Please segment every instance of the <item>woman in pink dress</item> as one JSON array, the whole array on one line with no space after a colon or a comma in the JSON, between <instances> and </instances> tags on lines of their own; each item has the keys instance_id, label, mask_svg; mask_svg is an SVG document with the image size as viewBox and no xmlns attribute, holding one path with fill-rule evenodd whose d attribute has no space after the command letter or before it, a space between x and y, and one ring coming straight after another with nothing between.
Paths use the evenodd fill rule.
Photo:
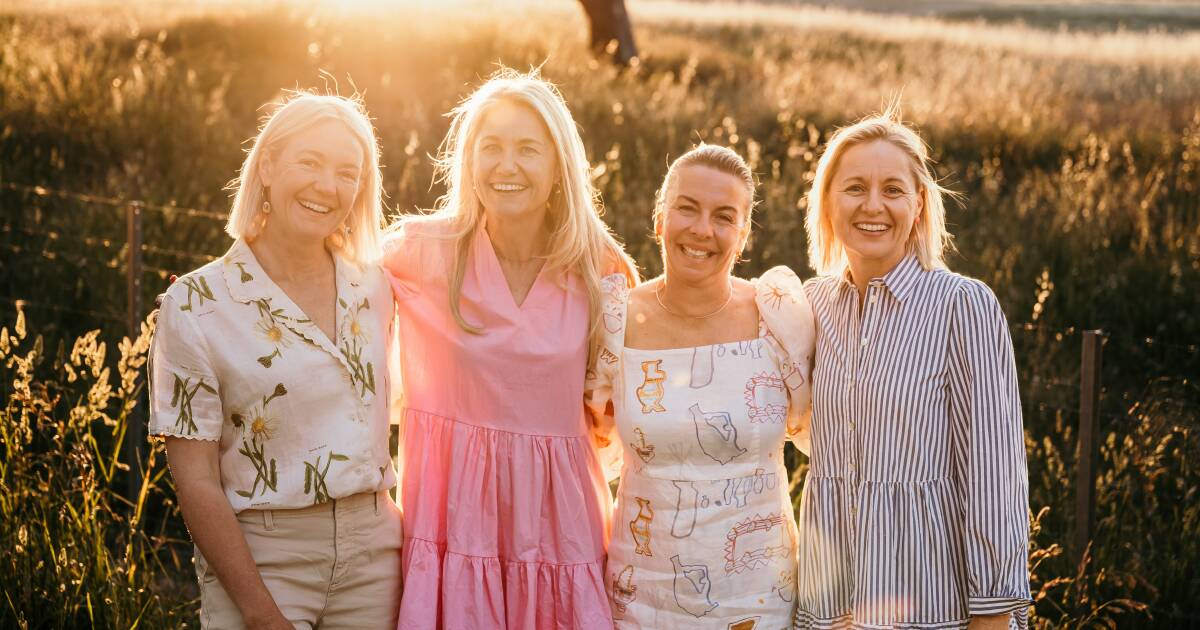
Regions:
<instances>
[{"instance_id":1,"label":"woman in pink dress","mask_svg":"<svg viewBox=\"0 0 1200 630\"><path fill-rule=\"evenodd\" d=\"M583 404L584 373L601 324L600 277L619 270L635 280L634 265L600 219L582 140L563 99L552 85L535 76L502 70L456 108L442 150L439 175L449 188L434 213L404 220L385 245L385 267L390 274L398 308L403 422L401 503L405 520L402 569L404 587L398 629L612 628L603 575L611 500Z\"/></svg>"}]
</instances>

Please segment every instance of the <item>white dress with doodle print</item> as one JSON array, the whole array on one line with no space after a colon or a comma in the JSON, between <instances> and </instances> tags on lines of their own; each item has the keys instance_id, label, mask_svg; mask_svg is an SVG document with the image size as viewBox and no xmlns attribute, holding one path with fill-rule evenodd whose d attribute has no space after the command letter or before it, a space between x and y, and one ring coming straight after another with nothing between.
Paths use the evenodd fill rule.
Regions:
<instances>
[{"instance_id":1,"label":"white dress with doodle print","mask_svg":"<svg viewBox=\"0 0 1200 630\"><path fill-rule=\"evenodd\" d=\"M789 437L806 448L806 421L809 402L809 369L813 344L812 316L798 279L788 268L777 267L756 281L761 333L753 340L665 350L641 350L623 346L628 292L620 278L605 279L605 339L592 371L589 404L600 413L611 400L623 462L605 580L617 628L702 628L774 630L791 627L796 579L796 532L782 448Z\"/></svg>"}]
</instances>

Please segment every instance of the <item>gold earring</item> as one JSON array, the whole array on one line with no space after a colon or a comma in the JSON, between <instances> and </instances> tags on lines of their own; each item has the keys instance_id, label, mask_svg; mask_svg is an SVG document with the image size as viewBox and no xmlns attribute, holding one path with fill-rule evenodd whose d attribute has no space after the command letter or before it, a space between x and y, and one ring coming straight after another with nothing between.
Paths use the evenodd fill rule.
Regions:
<instances>
[{"instance_id":1,"label":"gold earring","mask_svg":"<svg viewBox=\"0 0 1200 630\"><path fill-rule=\"evenodd\" d=\"M270 214L272 209L271 205L269 201L269 196L270 190L269 186L263 186L262 197L263 199L262 203L261 210L263 214Z\"/></svg>"}]
</instances>

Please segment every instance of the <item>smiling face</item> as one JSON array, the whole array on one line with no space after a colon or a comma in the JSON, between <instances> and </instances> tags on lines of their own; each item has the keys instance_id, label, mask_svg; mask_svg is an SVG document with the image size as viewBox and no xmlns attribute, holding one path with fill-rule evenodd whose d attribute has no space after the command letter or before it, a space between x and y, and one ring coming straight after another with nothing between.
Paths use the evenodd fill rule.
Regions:
<instances>
[{"instance_id":1,"label":"smiling face","mask_svg":"<svg viewBox=\"0 0 1200 630\"><path fill-rule=\"evenodd\" d=\"M914 176L912 159L897 146L885 140L875 140L848 148L842 154L832 177L828 194L829 218L835 237L844 245L852 270L861 270L875 278L889 271L903 258L915 224L922 210L922 194Z\"/></svg>"},{"instance_id":2,"label":"smiling face","mask_svg":"<svg viewBox=\"0 0 1200 630\"><path fill-rule=\"evenodd\" d=\"M328 120L316 124L298 133L287 141L281 150L269 153L262 161L261 179L270 189L271 212L262 233L282 242L322 242L344 224L354 205L359 189L364 155L352 132L345 124L335 120Z\"/></svg>"},{"instance_id":3,"label":"smiling face","mask_svg":"<svg viewBox=\"0 0 1200 630\"><path fill-rule=\"evenodd\" d=\"M490 105L482 116L471 149L472 161L471 176L475 191L485 210L501 217L518 217L545 210L558 174L555 145L545 124L537 113L528 106L506 100L501 100Z\"/></svg>"},{"instance_id":4,"label":"smiling face","mask_svg":"<svg viewBox=\"0 0 1200 630\"><path fill-rule=\"evenodd\" d=\"M668 276L690 282L698 282L728 275L749 234L749 212L750 196L745 182L733 175L702 165L685 165L678 169L664 196L662 213L655 227L655 233L661 238L664 261Z\"/></svg>"}]
</instances>

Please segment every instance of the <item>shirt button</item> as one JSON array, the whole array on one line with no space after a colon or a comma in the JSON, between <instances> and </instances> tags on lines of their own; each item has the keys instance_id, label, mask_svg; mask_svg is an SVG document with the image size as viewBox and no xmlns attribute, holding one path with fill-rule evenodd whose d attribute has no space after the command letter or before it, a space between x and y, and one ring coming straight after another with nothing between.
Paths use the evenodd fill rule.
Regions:
<instances>
[{"instance_id":1,"label":"shirt button","mask_svg":"<svg viewBox=\"0 0 1200 630\"><path fill-rule=\"evenodd\" d=\"M850 431L854 431L856 426L854 422L850 420L849 425L849 429Z\"/></svg>"},{"instance_id":2,"label":"shirt button","mask_svg":"<svg viewBox=\"0 0 1200 630\"><path fill-rule=\"evenodd\" d=\"M868 341L867 337L863 337L861 340L861 346L865 347L868 343Z\"/></svg>"},{"instance_id":3,"label":"shirt button","mask_svg":"<svg viewBox=\"0 0 1200 630\"><path fill-rule=\"evenodd\" d=\"M877 296L875 295L871 295L869 299L869 302L872 303L876 303L877 301Z\"/></svg>"}]
</instances>

